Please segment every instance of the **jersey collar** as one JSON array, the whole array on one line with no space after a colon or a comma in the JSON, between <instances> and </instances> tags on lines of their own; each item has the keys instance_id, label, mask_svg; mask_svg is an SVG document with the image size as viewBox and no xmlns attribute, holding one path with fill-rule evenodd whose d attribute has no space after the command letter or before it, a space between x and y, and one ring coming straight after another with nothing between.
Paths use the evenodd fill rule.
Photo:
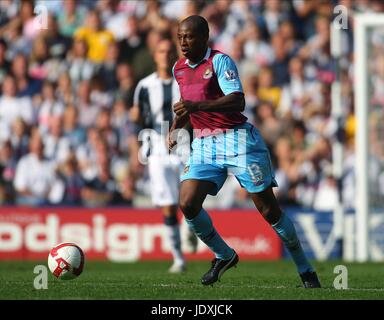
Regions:
<instances>
[{"instance_id":1,"label":"jersey collar","mask_svg":"<svg viewBox=\"0 0 384 320\"><path fill-rule=\"evenodd\" d=\"M210 59L209 58L211 53L211 49L212 48L208 47L205 55L203 59L197 63L195 64L190 64L189 59L186 60L185 63L186 64L190 67L192 68L196 68L202 61Z\"/></svg>"}]
</instances>

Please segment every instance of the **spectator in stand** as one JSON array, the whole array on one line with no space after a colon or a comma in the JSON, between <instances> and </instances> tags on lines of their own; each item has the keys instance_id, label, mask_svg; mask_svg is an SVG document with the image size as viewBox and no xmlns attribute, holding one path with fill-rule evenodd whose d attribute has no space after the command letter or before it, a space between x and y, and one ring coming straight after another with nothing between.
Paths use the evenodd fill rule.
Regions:
<instances>
[{"instance_id":1,"label":"spectator in stand","mask_svg":"<svg viewBox=\"0 0 384 320\"><path fill-rule=\"evenodd\" d=\"M323 75L319 72L323 69L329 68L330 60L330 32L329 25L330 21L328 17L324 16L317 16L315 22L316 29L316 33L311 37L307 40L303 47L299 50L298 55L304 60L309 60L309 64L310 62L316 70L315 77L328 82L334 80L331 78L319 78L319 76Z\"/></svg>"},{"instance_id":2,"label":"spectator in stand","mask_svg":"<svg viewBox=\"0 0 384 320\"><path fill-rule=\"evenodd\" d=\"M59 170L59 174L64 186L64 195L62 200L61 205L71 206L80 205L82 204L82 199L81 195L84 189L85 185L84 179L82 177L78 167L78 163L76 158L74 154L70 154L64 162L60 165Z\"/></svg>"},{"instance_id":3,"label":"spectator in stand","mask_svg":"<svg viewBox=\"0 0 384 320\"><path fill-rule=\"evenodd\" d=\"M97 73L90 81L90 91L91 89L90 95L91 103L97 105L99 109L104 108L104 107L111 108L113 104L114 96L114 92L112 91L108 91L106 87L107 84L102 77L102 75L98 74Z\"/></svg>"},{"instance_id":4,"label":"spectator in stand","mask_svg":"<svg viewBox=\"0 0 384 320\"><path fill-rule=\"evenodd\" d=\"M42 100L38 107L38 121L39 129L43 134L48 132L49 127L51 122L53 118L58 116L62 116L64 112L64 105L59 101L57 101L55 94L55 87L53 83L45 81L43 85L42 92Z\"/></svg>"},{"instance_id":5,"label":"spectator in stand","mask_svg":"<svg viewBox=\"0 0 384 320\"><path fill-rule=\"evenodd\" d=\"M59 30L60 34L66 37L73 37L74 33L81 25L84 20L85 14L83 9L77 2L77 0L64 0L63 3L63 10L59 12L58 16L58 20Z\"/></svg>"},{"instance_id":6,"label":"spectator in stand","mask_svg":"<svg viewBox=\"0 0 384 320\"><path fill-rule=\"evenodd\" d=\"M314 19L316 15L316 10L319 3L318 1L295 0L292 4L293 13L293 17L292 19L294 23L295 28L298 32L298 36L303 39L307 39L315 33Z\"/></svg>"},{"instance_id":7,"label":"spectator in stand","mask_svg":"<svg viewBox=\"0 0 384 320\"><path fill-rule=\"evenodd\" d=\"M4 141L0 146L0 205L6 205L13 204L14 202L15 193L13 185L13 180L15 175L17 160L14 154L13 150L12 145L9 141Z\"/></svg>"},{"instance_id":8,"label":"spectator in stand","mask_svg":"<svg viewBox=\"0 0 384 320\"><path fill-rule=\"evenodd\" d=\"M136 155L138 151L138 144L136 135L139 129L132 121L131 113L132 109L130 111L126 106L125 101L121 98L117 98L115 102L112 110L111 119L111 124L114 129L118 132L119 140L119 145L118 149L123 156L131 155L131 157L135 158L134 155Z\"/></svg>"},{"instance_id":9,"label":"spectator in stand","mask_svg":"<svg viewBox=\"0 0 384 320\"><path fill-rule=\"evenodd\" d=\"M38 35L40 31L39 29L35 27L34 5L34 1L21 1L20 6L20 16L22 27L23 32L23 36L29 40L32 40Z\"/></svg>"},{"instance_id":10,"label":"spectator in stand","mask_svg":"<svg viewBox=\"0 0 384 320\"><path fill-rule=\"evenodd\" d=\"M63 120L63 134L69 141L70 146L72 150L76 150L82 145L86 142L86 132L85 128L79 125L78 116L78 110L74 105L70 104L65 107L64 115Z\"/></svg>"},{"instance_id":11,"label":"spectator in stand","mask_svg":"<svg viewBox=\"0 0 384 320\"><path fill-rule=\"evenodd\" d=\"M76 105L79 111L79 124L82 126L87 128L95 124L97 116L100 110L99 105L91 101L91 87L89 81L81 81L78 86L77 93L77 98Z\"/></svg>"},{"instance_id":12,"label":"spectator in stand","mask_svg":"<svg viewBox=\"0 0 384 320\"><path fill-rule=\"evenodd\" d=\"M269 65L273 62L274 53L270 45L262 39L260 29L257 24L253 21L249 21L246 25L244 30L242 31L241 36L244 42L244 55L246 59L251 60L255 64L261 67Z\"/></svg>"},{"instance_id":13,"label":"spectator in stand","mask_svg":"<svg viewBox=\"0 0 384 320\"><path fill-rule=\"evenodd\" d=\"M116 0L108 0L106 1L98 1L96 5L97 8L101 14L101 19L107 30L111 32L116 40L117 42L125 37L127 33L126 29L121 27L125 24L127 17L127 13L120 9L120 1Z\"/></svg>"},{"instance_id":14,"label":"spectator in stand","mask_svg":"<svg viewBox=\"0 0 384 320\"><path fill-rule=\"evenodd\" d=\"M2 39L0 39L0 86L1 86L3 82L5 77L8 73L10 68L10 63L7 61L6 56L7 46L6 42Z\"/></svg>"},{"instance_id":15,"label":"spectator in stand","mask_svg":"<svg viewBox=\"0 0 384 320\"><path fill-rule=\"evenodd\" d=\"M31 42L27 38L23 36L22 31L22 26L19 21L18 17L14 17L7 25L0 29L0 38L5 40L8 45L7 54L7 58L10 62L17 54L29 55L31 51Z\"/></svg>"},{"instance_id":16,"label":"spectator in stand","mask_svg":"<svg viewBox=\"0 0 384 320\"><path fill-rule=\"evenodd\" d=\"M103 81L106 91L110 93L115 91L118 88L119 84L116 78L116 73L118 61L119 52L119 48L117 44L113 42L108 48L106 58L99 70L98 73L99 78Z\"/></svg>"},{"instance_id":17,"label":"spectator in stand","mask_svg":"<svg viewBox=\"0 0 384 320\"><path fill-rule=\"evenodd\" d=\"M122 63L117 66L116 74L116 78L119 84L119 86L116 93L117 97L123 99L128 109L133 105L133 99L136 82L132 66L126 63Z\"/></svg>"},{"instance_id":18,"label":"spectator in stand","mask_svg":"<svg viewBox=\"0 0 384 320\"><path fill-rule=\"evenodd\" d=\"M148 33L146 37L146 45L138 50L136 54L133 58L132 63L134 74L136 79L141 79L155 71L155 64L153 60L153 54L155 49L161 38L160 32L156 29L151 29Z\"/></svg>"},{"instance_id":19,"label":"spectator in stand","mask_svg":"<svg viewBox=\"0 0 384 320\"><path fill-rule=\"evenodd\" d=\"M74 35L75 39L84 39L87 43L89 49L88 52L88 58L97 65L103 62L106 56L108 47L114 40L113 34L109 31L105 30L102 25L99 12L96 10L89 10L86 20L86 25L77 29Z\"/></svg>"},{"instance_id":20,"label":"spectator in stand","mask_svg":"<svg viewBox=\"0 0 384 320\"><path fill-rule=\"evenodd\" d=\"M16 161L18 161L25 155L29 152L29 131L27 130L27 126L25 122L20 118L16 118L14 122L12 123L11 134L9 140L12 146L13 152L14 158L15 156Z\"/></svg>"},{"instance_id":21,"label":"spectator in stand","mask_svg":"<svg viewBox=\"0 0 384 320\"><path fill-rule=\"evenodd\" d=\"M11 72L15 79L17 86L17 96L27 96L32 97L40 92L42 87L42 80L31 77L28 73L29 67L28 62L26 56L18 54L13 58L11 68Z\"/></svg>"},{"instance_id":22,"label":"spectator in stand","mask_svg":"<svg viewBox=\"0 0 384 320\"><path fill-rule=\"evenodd\" d=\"M0 98L0 122L3 127L9 132L12 124L17 118L21 118L29 125L33 125L33 110L31 98L27 96L23 97L17 97L17 90L16 85L15 78L9 75L5 79L3 83L2 90L3 94Z\"/></svg>"},{"instance_id":23,"label":"spectator in stand","mask_svg":"<svg viewBox=\"0 0 384 320\"><path fill-rule=\"evenodd\" d=\"M108 154L108 147L105 141L101 140L99 143L99 147L97 151L96 164L97 170L97 174L95 178L87 181L85 187L82 191L82 197L84 205L90 207L97 207L111 205L117 205L122 203L123 199L120 193L118 184L113 178L111 174L110 168L110 160Z\"/></svg>"},{"instance_id":24,"label":"spectator in stand","mask_svg":"<svg viewBox=\"0 0 384 320\"><path fill-rule=\"evenodd\" d=\"M32 52L30 57L29 70L29 74L32 78L42 80L47 79L49 71L47 62L49 57L48 52L48 46L46 41L44 37L39 36L33 41Z\"/></svg>"},{"instance_id":25,"label":"spectator in stand","mask_svg":"<svg viewBox=\"0 0 384 320\"><path fill-rule=\"evenodd\" d=\"M90 80L96 72L96 68L95 64L88 59L87 56L88 47L86 41L83 39L74 39L71 52L67 58L67 64L69 67L69 75L71 79L73 85L76 86L80 81L85 80Z\"/></svg>"},{"instance_id":26,"label":"spectator in stand","mask_svg":"<svg viewBox=\"0 0 384 320\"><path fill-rule=\"evenodd\" d=\"M260 101L256 108L256 117L258 120L256 125L265 141L269 147L275 145L279 137L283 135L285 132L284 130L286 126L280 122L276 115L274 105L270 102L264 101Z\"/></svg>"},{"instance_id":27,"label":"spectator in stand","mask_svg":"<svg viewBox=\"0 0 384 320\"><path fill-rule=\"evenodd\" d=\"M294 164L294 157L289 139L285 136L281 136L276 142L273 147L273 151L271 157L275 158L276 176L276 180L279 185L275 192L279 200L284 203L296 204L295 185L297 179L297 172L296 168Z\"/></svg>"},{"instance_id":28,"label":"spectator in stand","mask_svg":"<svg viewBox=\"0 0 384 320\"><path fill-rule=\"evenodd\" d=\"M58 181L55 170L55 163L49 161L44 158L44 147L42 139L37 130L33 130L30 141L30 152L22 158L17 164L14 182L14 186L17 193L16 198L16 203L19 205L36 206L46 205L56 201L58 196L57 194L58 190L57 186L59 181ZM58 195L61 196L61 190Z\"/></svg>"},{"instance_id":29,"label":"spectator in stand","mask_svg":"<svg viewBox=\"0 0 384 320\"><path fill-rule=\"evenodd\" d=\"M139 19L135 16L128 16L126 26L127 32L126 30L127 35L123 39L118 42L119 48L119 62L130 63L130 65L133 61L135 56L139 50L145 47L145 35L140 29L140 24Z\"/></svg>"},{"instance_id":30,"label":"spectator in stand","mask_svg":"<svg viewBox=\"0 0 384 320\"><path fill-rule=\"evenodd\" d=\"M279 26L278 32L281 36L283 39L286 51L287 51L289 56L291 57L297 54L298 50L300 49L302 45L301 41L297 39L296 34L296 32L293 23L289 20L284 20Z\"/></svg>"},{"instance_id":31,"label":"spectator in stand","mask_svg":"<svg viewBox=\"0 0 384 320\"><path fill-rule=\"evenodd\" d=\"M162 18L161 10L162 10L160 1L156 0L152 1L146 1L145 6L145 12L141 18L140 23L142 30L146 33L150 30L156 28Z\"/></svg>"},{"instance_id":32,"label":"spectator in stand","mask_svg":"<svg viewBox=\"0 0 384 320\"><path fill-rule=\"evenodd\" d=\"M375 58L371 67L372 70L370 74L370 80L372 84L373 89L372 90L372 96L370 100L372 104L375 104L379 106L384 106L384 55L381 51Z\"/></svg>"},{"instance_id":33,"label":"spectator in stand","mask_svg":"<svg viewBox=\"0 0 384 320\"><path fill-rule=\"evenodd\" d=\"M68 73L64 72L59 76L57 83L57 87L56 90L55 95L60 102L64 105L74 103L75 101L75 90L76 86L72 86L72 83Z\"/></svg>"},{"instance_id":34,"label":"spectator in stand","mask_svg":"<svg viewBox=\"0 0 384 320\"><path fill-rule=\"evenodd\" d=\"M282 86L288 83L289 79L288 66L289 58L287 50L285 46L284 40L280 33L276 32L272 37L271 42L272 47L274 51L274 58L273 62L270 66L274 77L274 86Z\"/></svg>"},{"instance_id":35,"label":"spectator in stand","mask_svg":"<svg viewBox=\"0 0 384 320\"><path fill-rule=\"evenodd\" d=\"M48 133L43 136L43 141L45 146L44 150L44 154L45 158L54 162L59 165L65 161L68 157L70 153L70 142L68 138L63 135L63 118L60 114L60 116L55 116L51 118L49 125L49 129Z\"/></svg>"},{"instance_id":36,"label":"spectator in stand","mask_svg":"<svg viewBox=\"0 0 384 320\"><path fill-rule=\"evenodd\" d=\"M264 2L264 8L262 12L258 17L257 22L263 32L264 38L269 39L278 31L279 25L285 20L289 18L287 14L283 7L285 3L279 0L269 0Z\"/></svg>"},{"instance_id":37,"label":"spectator in stand","mask_svg":"<svg viewBox=\"0 0 384 320\"><path fill-rule=\"evenodd\" d=\"M223 28L224 29L219 38L218 41L221 42L225 41L225 39L230 42L230 38L232 38L241 32L245 28L248 23L252 21L256 21L256 17L260 14L260 8L259 4L245 0L241 0L237 1L231 1L228 13L226 16L225 25ZM223 52L227 52L224 48Z\"/></svg>"},{"instance_id":38,"label":"spectator in stand","mask_svg":"<svg viewBox=\"0 0 384 320\"><path fill-rule=\"evenodd\" d=\"M101 138L107 142L108 148L108 153L110 156L114 156L118 155L119 139L118 131L112 127L111 118L111 113L110 109L102 108L99 113L97 117L96 124L96 128L99 133Z\"/></svg>"},{"instance_id":39,"label":"spectator in stand","mask_svg":"<svg viewBox=\"0 0 384 320\"><path fill-rule=\"evenodd\" d=\"M249 122L254 123L255 121L256 111L255 111L258 105L259 101L259 99L257 95L257 79L256 75L249 76L244 78L242 82L243 88L245 95L245 107L244 114L248 119Z\"/></svg>"},{"instance_id":40,"label":"spectator in stand","mask_svg":"<svg viewBox=\"0 0 384 320\"><path fill-rule=\"evenodd\" d=\"M289 83L284 86L282 90L280 103L279 104L279 112L281 116L285 118L303 119L304 109L309 103L321 104L322 100L320 88L322 87L319 82L314 80L310 81L305 78L304 71L304 66L302 60L297 57L293 57L289 63Z\"/></svg>"},{"instance_id":41,"label":"spectator in stand","mask_svg":"<svg viewBox=\"0 0 384 320\"><path fill-rule=\"evenodd\" d=\"M67 37L62 35L59 31L59 27L55 16L51 15L48 15L47 22L47 29L42 29L41 36L44 38L48 48L48 55L49 57L47 61L48 76L46 77L51 81L56 82L59 75L67 70L64 60L66 56L68 51L72 45L72 38Z\"/></svg>"},{"instance_id":42,"label":"spectator in stand","mask_svg":"<svg viewBox=\"0 0 384 320\"><path fill-rule=\"evenodd\" d=\"M83 178L86 180L91 180L95 178L97 174L96 162L97 158L97 151L99 143L101 138L99 133L95 127L89 127L87 131L87 138L86 142L82 145L80 145L76 151L76 157L78 161L80 170Z\"/></svg>"},{"instance_id":43,"label":"spectator in stand","mask_svg":"<svg viewBox=\"0 0 384 320\"><path fill-rule=\"evenodd\" d=\"M0 1L0 27L6 25L9 21L11 19L17 15L19 7L17 2L10 0L2 0L4 1Z\"/></svg>"},{"instance_id":44,"label":"spectator in stand","mask_svg":"<svg viewBox=\"0 0 384 320\"><path fill-rule=\"evenodd\" d=\"M261 100L270 102L275 109L276 109L280 102L281 90L278 86L273 85L274 81L273 74L270 68L266 67L265 67L260 70L260 71L258 75L258 82L257 97Z\"/></svg>"}]
</instances>

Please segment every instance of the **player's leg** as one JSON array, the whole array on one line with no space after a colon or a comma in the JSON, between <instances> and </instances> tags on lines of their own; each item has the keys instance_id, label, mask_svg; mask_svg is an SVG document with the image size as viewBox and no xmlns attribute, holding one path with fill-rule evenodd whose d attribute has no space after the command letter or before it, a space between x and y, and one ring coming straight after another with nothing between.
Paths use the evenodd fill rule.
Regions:
<instances>
[{"instance_id":1,"label":"player's leg","mask_svg":"<svg viewBox=\"0 0 384 320\"><path fill-rule=\"evenodd\" d=\"M296 265L298 271L306 287L321 287L314 270L314 269L306 257L296 233L294 225L291 220L280 208L272 190L271 186L266 189L257 193L251 193L250 195L257 208L267 222L269 222L284 244L290 253Z\"/></svg>"},{"instance_id":2,"label":"player's leg","mask_svg":"<svg viewBox=\"0 0 384 320\"><path fill-rule=\"evenodd\" d=\"M313 268L308 261L303 251L294 226L289 217L282 212L274 195L272 188L277 186L274 175L270 158L269 152L258 130L250 124L245 124L240 128L245 130L237 135L240 137L236 144L246 146L246 151L243 156L239 156L232 160L235 164L234 174L240 183L250 194L257 208L263 216L271 225L289 251L296 265L305 287L319 287L320 285Z\"/></svg>"},{"instance_id":3,"label":"player's leg","mask_svg":"<svg viewBox=\"0 0 384 320\"><path fill-rule=\"evenodd\" d=\"M195 233L214 253L216 258L212 262L212 267L202 278L202 284L206 285L211 284L217 281L225 271L231 267L236 265L238 261L238 257L234 250L223 240L214 227L211 219L209 215L202 206L203 203L208 193L217 188L216 184L210 181L192 179L188 179L181 183L179 204L189 226Z\"/></svg>"},{"instance_id":4,"label":"player's leg","mask_svg":"<svg viewBox=\"0 0 384 320\"><path fill-rule=\"evenodd\" d=\"M185 271L185 260L181 248L180 226L177 217L177 206L179 194L179 169L177 165L173 165L167 158L160 156L150 156L148 166L151 185L152 203L162 209L164 225L171 245L171 251L173 258L173 264L168 271L174 273Z\"/></svg>"},{"instance_id":5,"label":"player's leg","mask_svg":"<svg viewBox=\"0 0 384 320\"><path fill-rule=\"evenodd\" d=\"M177 273L185 271L185 260L181 248L181 240L179 223L177 217L177 209L178 209L177 205L168 205L162 207L162 210L164 219L164 223L171 246L171 252L173 257L174 263L168 271L172 273Z\"/></svg>"}]
</instances>

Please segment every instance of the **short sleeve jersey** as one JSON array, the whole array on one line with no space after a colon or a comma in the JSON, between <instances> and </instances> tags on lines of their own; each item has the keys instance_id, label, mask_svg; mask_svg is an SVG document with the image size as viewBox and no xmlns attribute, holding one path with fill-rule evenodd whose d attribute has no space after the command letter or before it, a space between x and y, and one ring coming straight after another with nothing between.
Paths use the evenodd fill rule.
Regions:
<instances>
[{"instance_id":1,"label":"short sleeve jersey","mask_svg":"<svg viewBox=\"0 0 384 320\"><path fill-rule=\"evenodd\" d=\"M184 58L177 61L173 69L174 76L179 86L182 100L199 101L214 100L232 93L243 93L242 86L235 63L228 55L224 54L219 51L208 48L206 55L198 64L191 65L188 60ZM212 112L198 111L190 114L190 118L193 129L200 129L200 136L209 135L216 129L224 130L229 129L246 122L247 118L242 113L237 111L231 112Z\"/></svg>"}]
</instances>

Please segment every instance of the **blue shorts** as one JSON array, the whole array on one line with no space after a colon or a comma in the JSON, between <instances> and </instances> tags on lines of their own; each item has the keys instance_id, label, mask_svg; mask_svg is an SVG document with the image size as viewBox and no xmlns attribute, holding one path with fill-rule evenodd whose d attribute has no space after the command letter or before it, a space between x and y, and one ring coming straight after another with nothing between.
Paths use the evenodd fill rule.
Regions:
<instances>
[{"instance_id":1,"label":"blue shorts","mask_svg":"<svg viewBox=\"0 0 384 320\"><path fill-rule=\"evenodd\" d=\"M252 124L246 122L233 128L221 133L200 138L195 138L192 143L192 152L185 166L184 171L181 176L181 181L192 179L208 181L212 182L217 186L208 194L216 195L224 184L228 174L233 174L237 179L242 187L251 193L257 193L262 191L270 186L277 187L275 179L269 152L264 141L259 132Z\"/></svg>"}]
</instances>

